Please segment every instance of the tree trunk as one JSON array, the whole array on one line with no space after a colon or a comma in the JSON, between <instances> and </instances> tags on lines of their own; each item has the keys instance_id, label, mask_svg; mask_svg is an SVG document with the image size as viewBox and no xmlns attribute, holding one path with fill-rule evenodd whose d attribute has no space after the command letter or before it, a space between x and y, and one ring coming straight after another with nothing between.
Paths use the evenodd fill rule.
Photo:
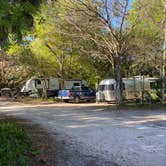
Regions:
<instances>
[{"instance_id":1,"label":"tree trunk","mask_svg":"<svg viewBox=\"0 0 166 166\"><path fill-rule=\"evenodd\" d=\"M60 66L61 76L60 88L61 90L64 89L64 75L63 62Z\"/></svg>"},{"instance_id":2,"label":"tree trunk","mask_svg":"<svg viewBox=\"0 0 166 166\"><path fill-rule=\"evenodd\" d=\"M64 89L64 54L62 50L62 52L60 62L60 71L61 77L60 88L61 90Z\"/></svg>"},{"instance_id":3,"label":"tree trunk","mask_svg":"<svg viewBox=\"0 0 166 166\"><path fill-rule=\"evenodd\" d=\"M121 65L121 60L120 56L116 56L114 59L115 63L115 71L114 71L116 83L116 102L117 106L118 106L122 105L123 101L122 92L123 94L123 85L122 80Z\"/></svg>"},{"instance_id":4,"label":"tree trunk","mask_svg":"<svg viewBox=\"0 0 166 166\"><path fill-rule=\"evenodd\" d=\"M165 98L165 71L166 57L166 1L164 0L163 1L163 7L164 5L163 14L163 24L164 38L164 44L163 42L164 48L163 57L162 72L162 102L164 102Z\"/></svg>"},{"instance_id":5,"label":"tree trunk","mask_svg":"<svg viewBox=\"0 0 166 166\"><path fill-rule=\"evenodd\" d=\"M44 78L43 81L43 89L42 98L47 98L47 79Z\"/></svg>"}]
</instances>

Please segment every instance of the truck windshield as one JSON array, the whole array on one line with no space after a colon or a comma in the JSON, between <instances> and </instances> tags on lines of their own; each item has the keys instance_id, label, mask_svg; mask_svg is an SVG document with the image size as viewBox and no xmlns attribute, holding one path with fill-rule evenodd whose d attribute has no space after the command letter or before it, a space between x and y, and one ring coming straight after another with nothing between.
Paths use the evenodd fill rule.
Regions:
<instances>
[{"instance_id":1,"label":"truck windshield","mask_svg":"<svg viewBox=\"0 0 166 166\"><path fill-rule=\"evenodd\" d=\"M82 90L89 90L89 88L87 87L82 87Z\"/></svg>"},{"instance_id":2,"label":"truck windshield","mask_svg":"<svg viewBox=\"0 0 166 166\"><path fill-rule=\"evenodd\" d=\"M77 91L81 90L80 89L79 85L78 87L72 87L72 90Z\"/></svg>"}]
</instances>

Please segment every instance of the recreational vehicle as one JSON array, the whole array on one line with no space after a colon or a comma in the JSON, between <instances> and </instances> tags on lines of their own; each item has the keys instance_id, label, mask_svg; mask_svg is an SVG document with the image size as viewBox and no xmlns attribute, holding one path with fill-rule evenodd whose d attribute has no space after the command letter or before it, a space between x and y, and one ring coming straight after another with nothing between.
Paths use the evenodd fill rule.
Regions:
<instances>
[{"instance_id":1,"label":"recreational vehicle","mask_svg":"<svg viewBox=\"0 0 166 166\"><path fill-rule=\"evenodd\" d=\"M128 100L132 100L141 99L141 98L144 92L145 95L145 92L150 92L155 91L155 90L157 86L157 80L159 80L158 78L148 77L144 78L143 76L134 76L136 77L128 78L124 78L122 79L123 83L123 95L124 99ZM99 85L98 91L96 94L96 100L99 102L105 101L107 102L111 102L116 100L116 83L115 79L105 79L107 80L102 80Z\"/></svg>"},{"instance_id":2,"label":"recreational vehicle","mask_svg":"<svg viewBox=\"0 0 166 166\"><path fill-rule=\"evenodd\" d=\"M41 96L44 89L46 89L47 93L47 96L50 97L58 96L58 92L61 88L60 89L61 80L58 78L39 78L36 77L29 79L25 84L21 90L21 93L25 95L29 95L33 97L37 97ZM85 80L65 80L64 83L64 88L67 89L72 89L73 86L78 86L85 85L87 84Z\"/></svg>"},{"instance_id":3,"label":"recreational vehicle","mask_svg":"<svg viewBox=\"0 0 166 166\"><path fill-rule=\"evenodd\" d=\"M71 80L65 80L64 83L64 89L69 89L67 90L71 89L76 86L83 86L81 85L86 86L87 86L87 82L84 80L75 80L69 79Z\"/></svg>"},{"instance_id":4,"label":"recreational vehicle","mask_svg":"<svg viewBox=\"0 0 166 166\"><path fill-rule=\"evenodd\" d=\"M59 86L59 80L56 78L50 78L46 79L40 78L32 78L28 80L25 84L21 90L21 93L25 95L29 95L38 97L41 96L42 93L45 88L47 91L47 93L48 97L55 96L58 94Z\"/></svg>"}]
</instances>

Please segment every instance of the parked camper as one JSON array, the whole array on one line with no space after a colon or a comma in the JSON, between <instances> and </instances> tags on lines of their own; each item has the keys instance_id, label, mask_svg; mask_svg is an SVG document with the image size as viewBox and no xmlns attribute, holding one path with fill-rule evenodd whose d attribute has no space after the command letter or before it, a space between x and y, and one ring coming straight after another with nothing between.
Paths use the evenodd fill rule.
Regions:
<instances>
[{"instance_id":1,"label":"parked camper","mask_svg":"<svg viewBox=\"0 0 166 166\"><path fill-rule=\"evenodd\" d=\"M28 80L21 90L21 93L25 95L32 95L37 97L42 95L43 89L46 89L47 91L47 96L50 97L56 96L58 94L59 86L59 80L56 78L42 79L44 78L32 78Z\"/></svg>"},{"instance_id":2,"label":"parked camper","mask_svg":"<svg viewBox=\"0 0 166 166\"><path fill-rule=\"evenodd\" d=\"M157 91L156 93L157 84L157 80L159 80L160 79L151 77L145 78L142 76L134 76L136 77L128 78L124 78L122 79L123 83L123 97L128 100L132 100L141 99L143 95L150 94L151 92L155 92L154 97L158 98L157 97ZM116 83L115 79L107 79L102 81L101 81L99 85L98 91L96 94L96 100L99 102L105 101L107 102L111 102L116 100Z\"/></svg>"},{"instance_id":3,"label":"parked camper","mask_svg":"<svg viewBox=\"0 0 166 166\"><path fill-rule=\"evenodd\" d=\"M70 80L65 80L64 83L64 89L68 89L67 90L71 89L76 86L83 86L81 85L86 86L87 86L87 82L84 80L78 80L68 79Z\"/></svg>"},{"instance_id":4,"label":"parked camper","mask_svg":"<svg viewBox=\"0 0 166 166\"><path fill-rule=\"evenodd\" d=\"M21 93L25 95L29 95L33 97L38 97L42 95L43 89L46 89L47 91L47 96L50 97L58 96L58 90L59 92L61 85L60 87L60 82L61 82L59 78L39 78L36 77L29 79L26 83L21 90ZM64 83L64 88L66 89L70 89L75 86L87 85L87 82L84 80L65 80Z\"/></svg>"},{"instance_id":5,"label":"parked camper","mask_svg":"<svg viewBox=\"0 0 166 166\"><path fill-rule=\"evenodd\" d=\"M98 102L107 101L115 101L116 99L115 88L116 90L116 83L115 79L105 79L107 80L103 80L100 82L98 92L96 94L96 99Z\"/></svg>"}]
</instances>

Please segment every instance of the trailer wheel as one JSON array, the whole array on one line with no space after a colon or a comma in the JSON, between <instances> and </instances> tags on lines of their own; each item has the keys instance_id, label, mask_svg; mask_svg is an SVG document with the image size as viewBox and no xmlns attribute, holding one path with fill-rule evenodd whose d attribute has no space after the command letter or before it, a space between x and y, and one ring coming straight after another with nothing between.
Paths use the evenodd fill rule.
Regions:
<instances>
[{"instance_id":1,"label":"trailer wheel","mask_svg":"<svg viewBox=\"0 0 166 166\"><path fill-rule=\"evenodd\" d=\"M76 102L74 103L79 103L80 101L80 100L79 96L76 96L74 100Z\"/></svg>"},{"instance_id":2,"label":"trailer wheel","mask_svg":"<svg viewBox=\"0 0 166 166\"><path fill-rule=\"evenodd\" d=\"M66 103L69 103L69 100L67 99L62 100Z\"/></svg>"}]
</instances>

